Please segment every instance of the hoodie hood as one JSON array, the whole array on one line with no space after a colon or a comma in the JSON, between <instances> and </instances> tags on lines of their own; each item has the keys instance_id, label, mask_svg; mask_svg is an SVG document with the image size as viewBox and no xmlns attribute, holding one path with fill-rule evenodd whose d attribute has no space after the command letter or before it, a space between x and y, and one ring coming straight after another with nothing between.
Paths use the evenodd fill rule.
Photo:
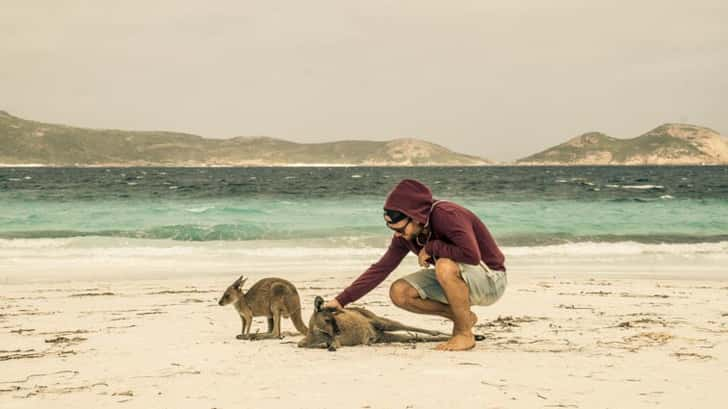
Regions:
<instances>
[{"instance_id":1,"label":"hoodie hood","mask_svg":"<svg viewBox=\"0 0 728 409\"><path fill-rule=\"evenodd\" d=\"M404 213L415 221L423 225L427 224L434 200L430 189L425 185L417 180L409 179L404 179L397 184L390 192L387 197L384 204L384 209L395 210Z\"/></svg>"}]
</instances>

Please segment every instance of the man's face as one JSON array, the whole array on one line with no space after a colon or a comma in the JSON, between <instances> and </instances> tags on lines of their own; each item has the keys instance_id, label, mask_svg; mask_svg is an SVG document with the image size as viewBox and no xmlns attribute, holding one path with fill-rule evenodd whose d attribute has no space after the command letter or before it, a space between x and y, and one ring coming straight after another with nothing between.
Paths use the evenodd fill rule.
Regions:
<instances>
[{"instance_id":1,"label":"man's face","mask_svg":"<svg viewBox=\"0 0 728 409\"><path fill-rule=\"evenodd\" d=\"M387 223L387 227L394 231L395 237L402 237L407 240L411 240L418 235L421 230L420 225L416 222L409 218L406 218L396 223Z\"/></svg>"}]
</instances>

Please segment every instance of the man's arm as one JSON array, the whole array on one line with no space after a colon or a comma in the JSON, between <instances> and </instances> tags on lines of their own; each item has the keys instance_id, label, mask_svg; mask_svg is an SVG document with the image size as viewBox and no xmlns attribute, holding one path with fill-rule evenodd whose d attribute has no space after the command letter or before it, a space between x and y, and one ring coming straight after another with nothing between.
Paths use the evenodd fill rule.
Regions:
<instances>
[{"instance_id":1,"label":"man's arm","mask_svg":"<svg viewBox=\"0 0 728 409\"><path fill-rule=\"evenodd\" d=\"M427 254L435 258L447 258L457 262L475 265L479 264L481 260L481 256L476 236L469 218L456 214L454 210L442 209L439 211L437 223L439 235L443 236L450 240L452 244L439 240L432 240L427 243L424 248Z\"/></svg>"},{"instance_id":2,"label":"man's arm","mask_svg":"<svg viewBox=\"0 0 728 409\"><path fill-rule=\"evenodd\" d=\"M401 262L409 250L402 238L394 237L391 242L387 250L380 260L373 264L349 286L338 295L335 298L342 307L362 297L380 284Z\"/></svg>"}]
</instances>

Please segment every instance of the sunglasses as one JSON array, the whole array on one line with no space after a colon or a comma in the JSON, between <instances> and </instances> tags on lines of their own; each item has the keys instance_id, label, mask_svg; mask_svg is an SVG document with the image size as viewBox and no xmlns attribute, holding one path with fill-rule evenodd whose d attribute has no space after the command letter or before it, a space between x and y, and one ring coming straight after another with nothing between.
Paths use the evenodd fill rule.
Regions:
<instances>
[{"instance_id":1,"label":"sunglasses","mask_svg":"<svg viewBox=\"0 0 728 409\"><path fill-rule=\"evenodd\" d=\"M403 226L398 228L393 227L388 223L386 223L387 227L395 232L399 233L399 234L403 235L405 234L405 230L410 223L411 222L411 218L408 217L407 219L407 223Z\"/></svg>"}]
</instances>

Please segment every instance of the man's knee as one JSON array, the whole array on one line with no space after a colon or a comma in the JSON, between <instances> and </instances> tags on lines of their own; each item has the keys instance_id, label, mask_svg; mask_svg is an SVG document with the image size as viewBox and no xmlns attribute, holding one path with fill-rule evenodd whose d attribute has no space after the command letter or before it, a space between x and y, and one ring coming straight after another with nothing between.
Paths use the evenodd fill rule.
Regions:
<instances>
[{"instance_id":1,"label":"man's knee","mask_svg":"<svg viewBox=\"0 0 728 409\"><path fill-rule=\"evenodd\" d=\"M460 278L460 269L457 263L456 263L450 259L445 258L441 258L436 261L435 272L436 278L440 284L441 283L451 280Z\"/></svg>"},{"instance_id":2,"label":"man's knee","mask_svg":"<svg viewBox=\"0 0 728 409\"><path fill-rule=\"evenodd\" d=\"M391 299L394 304L399 306L403 305L410 299L419 296L417 290L413 287L406 281L402 279L398 279L391 285L389 294Z\"/></svg>"}]
</instances>

